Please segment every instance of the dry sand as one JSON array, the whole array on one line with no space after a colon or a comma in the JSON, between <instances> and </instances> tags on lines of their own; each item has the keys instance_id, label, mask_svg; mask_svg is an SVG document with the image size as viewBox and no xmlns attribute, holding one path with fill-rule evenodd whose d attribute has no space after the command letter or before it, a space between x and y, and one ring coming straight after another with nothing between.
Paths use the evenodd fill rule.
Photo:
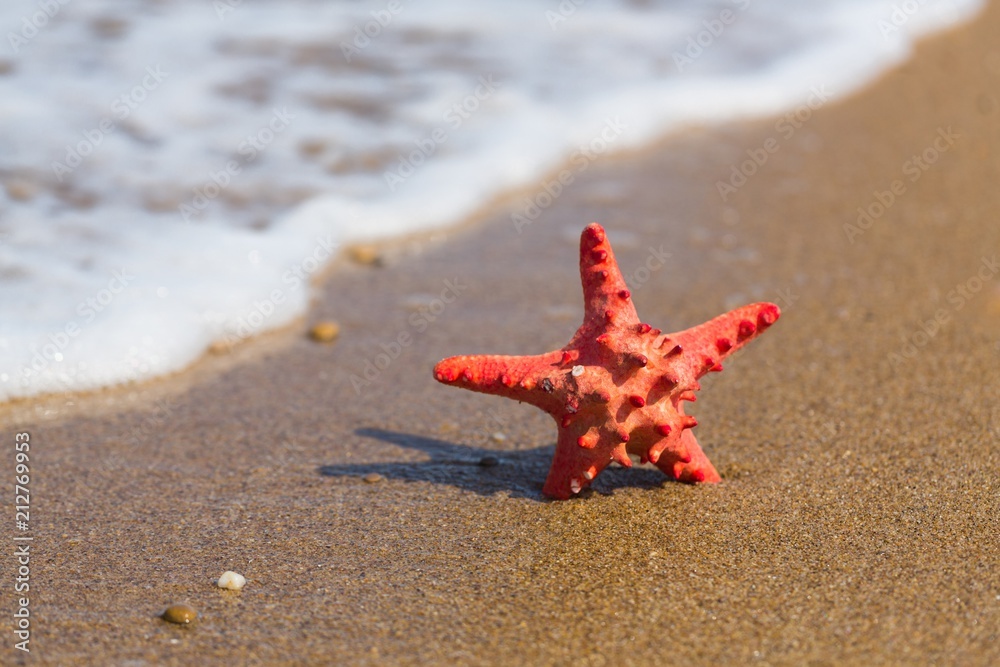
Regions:
<instances>
[{"instance_id":1,"label":"dry sand","mask_svg":"<svg viewBox=\"0 0 1000 667\"><path fill-rule=\"evenodd\" d=\"M63 417L65 398L6 406L0 413L8 453L16 431L30 430L33 445L32 662L49 665L424 664L626 665L661 664L1000 664L1000 275L982 261L1000 255L1000 11L996 4L977 23L923 43L916 58L852 99L822 107L787 138L772 119L748 125L690 131L642 154L594 163L537 221L517 235L509 218L518 201L416 253L399 253L383 266L355 266L328 279L308 323L334 317L343 328L335 345L317 344L306 337L307 323L234 353L238 363L209 362L177 378L74 400L77 416ZM437 385L429 369L442 356L472 352L537 353L563 345L582 316L575 241L584 224L595 219L608 229L643 320L671 331L695 324L743 302L773 299L785 310L781 321L706 383L696 406L698 438L726 479L712 488L667 483L655 469L608 469L582 498L552 503L539 495L556 435L551 419L529 406ZM715 183L772 136L780 149L724 204ZM412 341L359 395L349 380L402 332ZM851 243L843 226L900 179L894 203ZM423 331L408 319L445 289L448 280L461 292ZM187 602L202 614L192 628L171 627L155 616L172 602ZM11 534L4 529L3 609L13 610ZM952 136L925 171L906 166L951 128ZM229 568L250 580L241 593L218 590L212 580ZM672 257L661 269L636 273L662 246ZM5 631L0 663L17 664L12 633Z\"/></svg>"}]
</instances>

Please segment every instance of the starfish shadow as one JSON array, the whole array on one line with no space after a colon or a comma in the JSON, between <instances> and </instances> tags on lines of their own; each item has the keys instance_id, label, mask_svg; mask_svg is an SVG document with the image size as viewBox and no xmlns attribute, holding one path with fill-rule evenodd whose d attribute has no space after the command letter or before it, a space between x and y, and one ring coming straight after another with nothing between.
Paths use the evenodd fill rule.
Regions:
<instances>
[{"instance_id":1,"label":"starfish shadow","mask_svg":"<svg viewBox=\"0 0 1000 667\"><path fill-rule=\"evenodd\" d=\"M523 450L494 450L453 443L423 436L374 428L359 428L354 434L425 452L430 460L387 463L323 465L318 470L321 475L335 477L361 477L374 472L390 479L431 482L437 484L445 484L486 496L505 491L512 497L546 500L541 491L551 461L554 448L549 446ZM658 470L651 468L626 469L615 466L609 468L596 480L592 488L595 493L609 494L619 487L659 488L666 478Z\"/></svg>"}]
</instances>

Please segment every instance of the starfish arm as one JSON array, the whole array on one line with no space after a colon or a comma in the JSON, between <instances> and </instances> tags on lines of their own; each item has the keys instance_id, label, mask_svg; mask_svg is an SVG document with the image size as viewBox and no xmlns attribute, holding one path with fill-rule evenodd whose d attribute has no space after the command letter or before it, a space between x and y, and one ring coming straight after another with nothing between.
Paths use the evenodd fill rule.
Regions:
<instances>
[{"instance_id":1,"label":"starfish arm","mask_svg":"<svg viewBox=\"0 0 1000 667\"><path fill-rule=\"evenodd\" d=\"M580 270L583 289L585 313L583 328L596 332L601 331L613 324L637 324L639 320L629 292L603 228L595 222L586 227L581 236L580 247Z\"/></svg>"},{"instance_id":2,"label":"starfish arm","mask_svg":"<svg viewBox=\"0 0 1000 667\"><path fill-rule=\"evenodd\" d=\"M565 374L567 369L563 369L565 356L562 349L545 354L530 356L480 355L450 357L439 362L434 369L435 378L440 382L483 393L497 395L529 403L554 414L564 406L556 389L560 387L559 373Z\"/></svg>"},{"instance_id":3,"label":"starfish arm","mask_svg":"<svg viewBox=\"0 0 1000 667\"><path fill-rule=\"evenodd\" d=\"M572 497L588 486L613 460L627 467L631 467L632 463L627 454L626 445L614 431L605 431L597 435L592 431L583 438L579 437L579 431L575 429L561 429L559 435L553 460L542 493L551 498L563 500ZM588 440L588 436L594 439Z\"/></svg>"},{"instance_id":4,"label":"starfish arm","mask_svg":"<svg viewBox=\"0 0 1000 667\"><path fill-rule=\"evenodd\" d=\"M720 362L758 336L780 317L780 309L776 304L761 302L744 306L728 312L704 323L669 336L662 348L668 356L674 353L678 358L678 362L695 379L712 370L722 370Z\"/></svg>"},{"instance_id":5,"label":"starfish arm","mask_svg":"<svg viewBox=\"0 0 1000 667\"><path fill-rule=\"evenodd\" d=\"M655 463L666 475L675 480L687 483L717 483L721 481L720 476L701 448L691 430L685 430L681 433L679 450L685 453L680 457L671 450L666 450Z\"/></svg>"}]
</instances>

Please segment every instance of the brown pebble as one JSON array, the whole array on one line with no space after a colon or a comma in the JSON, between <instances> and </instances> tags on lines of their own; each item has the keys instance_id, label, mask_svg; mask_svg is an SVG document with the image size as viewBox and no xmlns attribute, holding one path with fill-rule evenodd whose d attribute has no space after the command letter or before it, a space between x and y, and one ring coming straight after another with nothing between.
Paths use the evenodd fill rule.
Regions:
<instances>
[{"instance_id":1,"label":"brown pebble","mask_svg":"<svg viewBox=\"0 0 1000 667\"><path fill-rule=\"evenodd\" d=\"M197 611L191 606L184 604L174 604L167 607L164 611L161 616L164 620L175 624L188 625L197 619Z\"/></svg>"},{"instance_id":2,"label":"brown pebble","mask_svg":"<svg viewBox=\"0 0 1000 667\"><path fill-rule=\"evenodd\" d=\"M93 21L91 25L91 29L96 36L105 39L112 39L122 37L127 31L128 23L118 18L108 17L102 17Z\"/></svg>"},{"instance_id":3,"label":"brown pebble","mask_svg":"<svg viewBox=\"0 0 1000 667\"><path fill-rule=\"evenodd\" d=\"M319 322L310 329L310 337L314 340L319 342L328 343L333 341L339 336L340 330L340 326L336 323L331 321Z\"/></svg>"},{"instance_id":4,"label":"brown pebble","mask_svg":"<svg viewBox=\"0 0 1000 667\"><path fill-rule=\"evenodd\" d=\"M376 247L372 245L356 245L349 248L349 255L351 259L357 263L367 265L382 265L382 259L381 255Z\"/></svg>"},{"instance_id":5,"label":"brown pebble","mask_svg":"<svg viewBox=\"0 0 1000 667\"><path fill-rule=\"evenodd\" d=\"M6 183L6 190L8 197L16 201L24 202L33 199L37 193L38 189L36 185L28 181L19 179L12 179Z\"/></svg>"},{"instance_id":6,"label":"brown pebble","mask_svg":"<svg viewBox=\"0 0 1000 667\"><path fill-rule=\"evenodd\" d=\"M63 202L79 210L88 210L93 208L100 203L100 197L94 193L76 189L67 186L56 190L55 195Z\"/></svg>"},{"instance_id":7,"label":"brown pebble","mask_svg":"<svg viewBox=\"0 0 1000 667\"><path fill-rule=\"evenodd\" d=\"M222 340L216 340L209 347L209 352L213 354L226 354L232 351L232 346L228 341Z\"/></svg>"},{"instance_id":8,"label":"brown pebble","mask_svg":"<svg viewBox=\"0 0 1000 667\"><path fill-rule=\"evenodd\" d=\"M148 193L143 196L143 206L148 211L156 213L160 213L178 209L185 202L172 192L158 192L154 193Z\"/></svg>"},{"instance_id":9,"label":"brown pebble","mask_svg":"<svg viewBox=\"0 0 1000 667\"><path fill-rule=\"evenodd\" d=\"M381 474L375 473L371 473L363 476L363 481L369 484L373 484L378 483L384 480L384 478Z\"/></svg>"},{"instance_id":10,"label":"brown pebble","mask_svg":"<svg viewBox=\"0 0 1000 667\"><path fill-rule=\"evenodd\" d=\"M493 467L499 464L499 460L497 457L488 455L481 458L478 465L482 467Z\"/></svg>"},{"instance_id":11,"label":"brown pebble","mask_svg":"<svg viewBox=\"0 0 1000 667\"><path fill-rule=\"evenodd\" d=\"M298 147L300 155L307 158L317 157L325 151L327 147L324 141L320 139L310 139L300 143Z\"/></svg>"}]
</instances>

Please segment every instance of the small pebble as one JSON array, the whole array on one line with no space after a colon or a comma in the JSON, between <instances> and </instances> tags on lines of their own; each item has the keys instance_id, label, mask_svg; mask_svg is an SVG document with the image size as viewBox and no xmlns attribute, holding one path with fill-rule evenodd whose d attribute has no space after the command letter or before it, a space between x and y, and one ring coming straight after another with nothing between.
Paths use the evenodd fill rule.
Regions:
<instances>
[{"instance_id":1,"label":"small pebble","mask_svg":"<svg viewBox=\"0 0 1000 667\"><path fill-rule=\"evenodd\" d=\"M310 139L300 143L298 148L301 155L310 158L320 156L327 148L325 141L318 139Z\"/></svg>"},{"instance_id":2,"label":"small pebble","mask_svg":"<svg viewBox=\"0 0 1000 667\"><path fill-rule=\"evenodd\" d=\"M490 436L493 441L498 442L503 442L507 440L507 436L501 432L495 432Z\"/></svg>"},{"instance_id":3,"label":"small pebble","mask_svg":"<svg viewBox=\"0 0 1000 667\"><path fill-rule=\"evenodd\" d=\"M499 459L494 456L488 455L481 458L478 465L482 467L493 467L499 464Z\"/></svg>"},{"instance_id":4,"label":"small pebble","mask_svg":"<svg viewBox=\"0 0 1000 667\"><path fill-rule=\"evenodd\" d=\"M371 245L356 245L349 248L349 254L352 260L359 264L370 265L381 265L382 261L381 255L375 246Z\"/></svg>"},{"instance_id":5,"label":"small pebble","mask_svg":"<svg viewBox=\"0 0 1000 667\"><path fill-rule=\"evenodd\" d=\"M218 355L229 353L232 349L231 344L225 340L216 340L209 347L209 352Z\"/></svg>"},{"instance_id":6,"label":"small pebble","mask_svg":"<svg viewBox=\"0 0 1000 667\"><path fill-rule=\"evenodd\" d=\"M372 484L378 483L384 480L384 478L381 474L375 473L369 473L362 478L365 483Z\"/></svg>"},{"instance_id":7,"label":"small pebble","mask_svg":"<svg viewBox=\"0 0 1000 667\"><path fill-rule=\"evenodd\" d=\"M120 37L127 32L128 23L122 19L114 18L110 17L102 17L98 18L91 23L91 29L96 36L105 39L112 39Z\"/></svg>"},{"instance_id":8,"label":"small pebble","mask_svg":"<svg viewBox=\"0 0 1000 667\"><path fill-rule=\"evenodd\" d=\"M310 331L310 337L314 340L319 342L328 343L334 341L339 335L340 331L340 327L337 323L330 321L325 321L314 325Z\"/></svg>"},{"instance_id":9,"label":"small pebble","mask_svg":"<svg viewBox=\"0 0 1000 667\"><path fill-rule=\"evenodd\" d=\"M242 575L233 571L225 571L219 578L216 583L218 587L231 590L238 591L243 589L246 583L246 578Z\"/></svg>"},{"instance_id":10,"label":"small pebble","mask_svg":"<svg viewBox=\"0 0 1000 667\"><path fill-rule=\"evenodd\" d=\"M192 607L185 604L174 604L167 607L164 611L161 616L164 620L175 624L188 625L197 619L197 611Z\"/></svg>"},{"instance_id":11,"label":"small pebble","mask_svg":"<svg viewBox=\"0 0 1000 667\"><path fill-rule=\"evenodd\" d=\"M6 183L6 191L9 198L18 201L28 201L34 198L37 193L38 188L31 182L14 178Z\"/></svg>"}]
</instances>

